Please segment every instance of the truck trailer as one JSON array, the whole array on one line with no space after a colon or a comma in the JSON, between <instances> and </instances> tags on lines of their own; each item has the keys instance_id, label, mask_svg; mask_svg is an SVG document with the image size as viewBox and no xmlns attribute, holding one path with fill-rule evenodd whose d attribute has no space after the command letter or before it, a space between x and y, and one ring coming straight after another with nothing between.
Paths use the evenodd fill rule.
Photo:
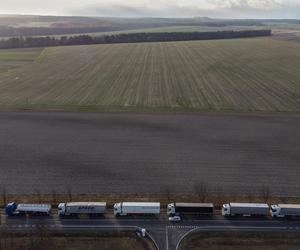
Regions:
<instances>
[{"instance_id":1,"label":"truck trailer","mask_svg":"<svg viewBox=\"0 0 300 250\"><path fill-rule=\"evenodd\" d=\"M224 204L222 210L222 215L225 216L267 216L269 212L269 206L268 204L260 203L227 203L229 204Z\"/></svg>"},{"instance_id":2,"label":"truck trailer","mask_svg":"<svg viewBox=\"0 0 300 250\"><path fill-rule=\"evenodd\" d=\"M136 214L145 215L153 215L160 214L160 203L158 202L122 202L114 204L114 215L119 216L119 215L123 216Z\"/></svg>"},{"instance_id":3,"label":"truck trailer","mask_svg":"<svg viewBox=\"0 0 300 250\"><path fill-rule=\"evenodd\" d=\"M92 215L96 215L95 216L104 214L106 207L106 202L70 202L68 203L60 203L58 206L58 214L61 216L74 216L82 214Z\"/></svg>"},{"instance_id":4,"label":"truck trailer","mask_svg":"<svg viewBox=\"0 0 300 250\"><path fill-rule=\"evenodd\" d=\"M214 205L211 203L169 203L167 207L167 215L170 216L187 214L204 215L213 215Z\"/></svg>"},{"instance_id":5,"label":"truck trailer","mask_svg":"<svg viewBox=\"0 0 300 250\"><path fill-rule=\"evenodd\" d=\"M44 215L46 216L50 215L51 211L51 205L49 204L18 204L14 202L13 202L6 205L5 211L8 216L20 215L24 215L28 214L33 215Z\"/></svg>"},{"instance_id":6,"label":"truck trailer","mask_svg":"<svg viewBox=\"0 0 300 250\"><path fill-rule=\"evenodd\" d=\"M281 218L291 216L300 216L300 204L280 204L276 205L271 205L271 209L270 212L272 217L277 217Z\"/></svg>"}]
</instances>

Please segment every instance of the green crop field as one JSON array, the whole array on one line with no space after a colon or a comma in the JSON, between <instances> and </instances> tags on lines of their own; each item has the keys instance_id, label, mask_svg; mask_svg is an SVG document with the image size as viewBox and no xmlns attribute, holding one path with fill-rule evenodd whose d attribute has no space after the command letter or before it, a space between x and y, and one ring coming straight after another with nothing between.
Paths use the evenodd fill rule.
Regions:
<instances>
[{"instance_id":1,"label":"green crop field","mask_svg":"<svg viewBox=\"0 0 300 250\"><path fill-rule=\"evenodd\" d=\"M32 49L18 49L4 50L0 50L0 73L23 65L26 64L33 62L40 54L42 50L41 48L34 48Z\"/></svg>"},{"instance_id":2,"label":"green crop field","mask_svg":"<svg viewBox=\"0 0 300 250\"><path fill-rule=\"evenodd\" d=\"M248 111L281 111L300 112L300 43L281 41L270 38L248 39L155 43L73 46L47 48L31 63L0 73L0 107L5 108L72 109L76 110L80 109L100 111L111 110L195 111L202 110L247 112Z\"/></svg>"}]
</instances>

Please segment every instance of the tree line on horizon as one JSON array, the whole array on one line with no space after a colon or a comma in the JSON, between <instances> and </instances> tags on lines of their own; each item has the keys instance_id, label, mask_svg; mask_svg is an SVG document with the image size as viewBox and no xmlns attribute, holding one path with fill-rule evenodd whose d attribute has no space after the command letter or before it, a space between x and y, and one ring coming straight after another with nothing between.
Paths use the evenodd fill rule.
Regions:
<instances>
[{"instance_id":1,"label":"tree line on horizon","mask_svg":"<svg viewBox=\"0 0 300 250\"><path fill-rule=\"evenodd\" d=\"M265 25L259 20L219 20L209 19L205 21L201 19L157 19L150 21L142 19L132 22L126 22L117 19L113 21L109 19L105 20L92 20L90 23L83 19L83 20L79 17L75 20L67 22L67 20L61 21L45 17L40 20L43 22L49 22L52 24L48 27L28 27L24 26L16 27L8 25L4 25L0 23L0 37L14 37L23 36L27 37L32 36L48 36L72 34L81 34L99 32L106 32L128 30L152 28L182 26L180 25L189 26L216 27L237 26L257 26L261 27ZM26 22L26 18L24 18L23 22Z\"/></svg>"},{"instance_id":2,"label":"tree line on horizon","mask_svg":"<svg viewBox=\"0 0 300 250\"><path fill-rule=\"evenodd\" d=\"M202 40L227 39L271 36L271 30L244 30L242 31L228 31L206 32L176 32L154 33L132 33L109 35L95 37L88 35L69 36L69 37L65 36L58 38L48 36L46 37L15 37L3 40L0 40L0 49L24 48L37 47L59 46L76 45L103 44L126 43L153 42L181 41Z\"/></svg>"}]
</instances>

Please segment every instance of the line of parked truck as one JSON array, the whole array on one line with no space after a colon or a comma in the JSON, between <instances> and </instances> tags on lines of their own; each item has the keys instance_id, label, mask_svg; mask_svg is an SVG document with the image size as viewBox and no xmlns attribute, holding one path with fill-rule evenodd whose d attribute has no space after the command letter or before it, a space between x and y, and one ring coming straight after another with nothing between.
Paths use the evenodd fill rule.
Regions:
<instances>
[{"instance_id":1,"label":"line of parked truck","mask_svg":"<svg viewBox=\"0 0 300 250\"><path fill-rule=\"evenodd\" d=\"M222 215L226 217L235 216L268 216L269 214L273 217L281 217L300 216L300 204L278 204L269 206L267 203L229 203L222 206ZM106 210L106 202L68 202L58 204L58 216L73 216L82 215L99 216L104 214ZM167 205L167 213L170 221L180 221L182 216L186 214L213 216L214 212L214 205L211 203L171 203ZM159 202L120 202L113 205L113 212L115 216L138 215L159 215L161 206ZM31 214L32 215L50 215L52 208L50 204L17 204L13 202L6 205L5 211L8 216Z\"/></svg>"}]
</instances>

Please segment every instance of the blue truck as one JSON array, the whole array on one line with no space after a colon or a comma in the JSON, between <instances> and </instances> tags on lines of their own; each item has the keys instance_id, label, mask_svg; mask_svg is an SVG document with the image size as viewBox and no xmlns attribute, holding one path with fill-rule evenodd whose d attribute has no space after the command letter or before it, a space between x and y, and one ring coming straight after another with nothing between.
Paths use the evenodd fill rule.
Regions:
<instances>
[{"instance_id":1,"label":"blue truck","mask_svg":"<svg viewBox=\"0 0 300 250\"><path fill-rule=\"evenodd\" d=\"M50 215L51 213L51 205L49 204L26 204L24 203L18 204L14 202L12 202L7 204L5 209L6 215L10 216L19 215L24 215L28 214L33 215Z\"/></svg>"}]
</instances>

